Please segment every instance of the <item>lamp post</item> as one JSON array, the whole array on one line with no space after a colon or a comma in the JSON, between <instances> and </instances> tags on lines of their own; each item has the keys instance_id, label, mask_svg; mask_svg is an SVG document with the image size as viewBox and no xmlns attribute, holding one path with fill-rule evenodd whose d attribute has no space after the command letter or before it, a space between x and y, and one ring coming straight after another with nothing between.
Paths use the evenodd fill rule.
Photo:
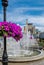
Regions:
<instances>
[{"instance_id":1,"label":"lamp post","mask_svg":"<svg viewBox=\"0 0 44 65\"><path fill-rule=\"evenodd\" d=\"M8 58L6 46L6 37L4 37L4 49L2 59L2 64L4 65L8 65ZM3 18L4 16L4 22L6 22L6 9L8 5L8 0L2 0L3 11L4 15Z\"/></svg>"}]
</instances>

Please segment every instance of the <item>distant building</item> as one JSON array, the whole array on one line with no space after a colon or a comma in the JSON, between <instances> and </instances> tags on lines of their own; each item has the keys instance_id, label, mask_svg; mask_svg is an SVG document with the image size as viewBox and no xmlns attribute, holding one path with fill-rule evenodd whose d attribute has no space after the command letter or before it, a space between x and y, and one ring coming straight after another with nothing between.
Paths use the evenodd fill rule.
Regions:
<instances>
[{"instance_id":1,"label":"distant building","mask_svg":"<svg viewBox=\"0 0 44 65\"><path fill-rule=\"evenodd\" d=\"M30 31L33 35L34 34L36 33L35 26L34 27L32 23L28 23L28 19L26 19L26 26L24 26L24 31L26 34L27 31L27 27L29 32Z\"/></svg>"}]
</instances>

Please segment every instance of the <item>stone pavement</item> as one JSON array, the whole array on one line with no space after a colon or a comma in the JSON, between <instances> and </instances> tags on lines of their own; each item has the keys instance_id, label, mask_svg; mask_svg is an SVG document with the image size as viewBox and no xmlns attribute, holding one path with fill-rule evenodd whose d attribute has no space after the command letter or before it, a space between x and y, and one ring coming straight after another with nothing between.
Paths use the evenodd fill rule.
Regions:
<instances>
[{"instance_id":1,"label":"stone pavement","mask_svg":"<svg viewBox=\"0 0 44 65\"><path fill-rule=\"evenodd\" d=\"M18 63L8 63L8 65L44 65L44 59L40 59L42 60L38 60L36 61L30 62ZM1 63L0 61L0 65L3 65Z\"/></svg>"}]
</instances>

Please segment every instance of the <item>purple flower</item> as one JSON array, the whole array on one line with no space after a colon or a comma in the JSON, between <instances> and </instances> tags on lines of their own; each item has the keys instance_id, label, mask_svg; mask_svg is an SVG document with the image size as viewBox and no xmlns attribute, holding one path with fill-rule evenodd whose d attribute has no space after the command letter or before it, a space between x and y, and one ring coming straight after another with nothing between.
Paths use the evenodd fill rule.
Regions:
<instances>
[{"instance_id":1,"label":"purple flower","mask_svg":"<svg viewBox=\"0 0 44 65\"><path fill-rule=\"evenodd\" d=\"M21 40L19 39L23 37L21 36L23 36L21 27L14 23L8 22L4 21L6 22L0 22L0 29L2 32L2 36L7 36L5 37L9 36L8 37L12 36L16 41Z\"/></svg>"}]
</instances>

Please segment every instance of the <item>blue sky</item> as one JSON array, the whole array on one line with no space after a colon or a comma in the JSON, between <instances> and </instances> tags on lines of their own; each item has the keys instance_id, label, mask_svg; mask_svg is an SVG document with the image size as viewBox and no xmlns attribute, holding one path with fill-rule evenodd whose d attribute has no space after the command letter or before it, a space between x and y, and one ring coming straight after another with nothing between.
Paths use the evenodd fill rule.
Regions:
<instances>
[{"instance_id":1,"label":"blue sky","mask_svg":"<svg viewBox=\"0 0 44 65\"><path fill-rule=\"evenodd\" d=\"M44 0L8 0L7 14L7 21L11 21L12 22L17 23L23 26L24 25L26 24L26 20L27 18L29 23L33 23L33 25L37 26L35 27L42 31L44 31ZM1 0L0 1L0 21L3 21L3 10Z\"/></svg>"}]
</instances>

